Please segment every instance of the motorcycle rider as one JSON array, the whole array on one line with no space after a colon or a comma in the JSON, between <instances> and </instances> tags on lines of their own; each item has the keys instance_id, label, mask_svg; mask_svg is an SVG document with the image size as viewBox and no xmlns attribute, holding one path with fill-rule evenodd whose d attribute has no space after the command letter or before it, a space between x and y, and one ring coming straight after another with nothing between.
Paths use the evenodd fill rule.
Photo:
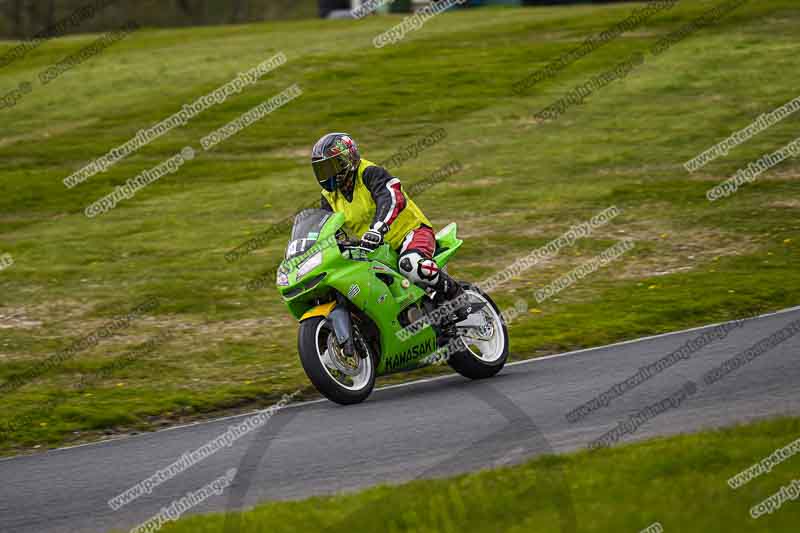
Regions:
<instances>
[{"instance_id":1,"label":"motorcycle rider","mask_svg":"<svg viewBox=\"0 0 800 533\"><path fill-rule=\"evenodd\" d=\"M431 224L419 208L403 190L401 182L384 168L361 157L356 142L347 133L329 133L320 138L312 148L312 167L318 182L322 189L321 208L333 212L343 212L345 216L345 230L352 235L361 235L361 247L373 250L385 241L399 253L398 268L405 277L422 288L431 288L448 301L456 300L464 293L461 285L440 269L433 259L436 247L436 239ZM460 307L455 310L456 320L463 320L469 313L469 307Z\"/></svg>"}]
</instances>

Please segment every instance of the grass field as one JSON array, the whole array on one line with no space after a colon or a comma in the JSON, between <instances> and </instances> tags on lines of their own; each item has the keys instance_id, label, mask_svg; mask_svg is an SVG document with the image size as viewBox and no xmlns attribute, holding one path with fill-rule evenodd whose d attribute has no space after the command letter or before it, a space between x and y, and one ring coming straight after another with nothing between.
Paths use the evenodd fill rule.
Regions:
<instances>
[{"instance_id":1,"label":"grass field","mask_svg":"<svg viewBox=\"0 0 800 533\"><path fill-rule=\"evenodd\" d=\"M754 520L749 510L797 479L795 457L734 490L727 484L728 479L794 441L800 432L799 419L781 419L717 431L661 439L605 450L539 458L519 466L501 468L442 480L416 481L398 486L381 486L356 494L313 498L302 501L263 504L248 512L185 518L160 530L166 533L208 533L227 530L241 533L301 531L335 533L352 531L355 523L360 531L514 533L529 531L544 533L572 532L595 533L614 531L639 532L657 522L665 532L700 533L724 531L739 532L796 532L800 509L796 502L786 501L781 507Z\"/></svg>"},{"instance_id":2,"label":"grass field","mask_svg":"<svg viewBox=\"0 0 800 533\"><path fill-rule=\"evenodd\" d=\"M456 220L466 243L450 268L455 277L481 281L612 204L624 211L613 222L498 288L495 295L502 308L523 297L532 309L511 325L512 358L527 358L775 310L800 303L800 167L795 159L783 163L727 199L706 201L706 190L797 137L798 116L790 117L692 175L682 163L797 96L799 6L792 0L751 1L657 56L647 52L658 39L700 16L714 2L683 2L574 63L520 96L511 91L514 83L629 15L637 4L560 8L467 10L437 17L396 45L375 49L371 39L402 19L376 16L358 23L310 21L177 30L141 29L42 87L38 73L91 43L96 35L51 40L0 71L2 95L28 80L33 88L13 107L0 110L0 253L10 253L15 263L0 272L0 380L12 379L153 296L160 305L11 392L0 394L0 454L150 429L233 410L265 406L298 389L313 395L296 355L295 326L272 287L250 292L245 284L277 263L288 235L273 238L265 247L230 263L224 253L284 219L319 195L307 160L311 144L326 131L348 131L358 140L366 157L377 162L440 127L447 137L392 171L410 186L452 160L462 163L464 170L414 198L438 228ZM285 52L288 62L249 87L72 190L61 181L91 161L276 53ZM86 219L83 209L129 179L173 156L185 146L194 146L197 157L100 217ZM200 138L296 82L304 94L208 152L200 150ZM533 115L575 88L637 53L645 53L644 64L570 108L557 120L538 121ZM533 293L625 237L637 245L621 258L539 305ZM172 337L149 347L145 344L162 332Z\"/></svg>"}]
</instances>

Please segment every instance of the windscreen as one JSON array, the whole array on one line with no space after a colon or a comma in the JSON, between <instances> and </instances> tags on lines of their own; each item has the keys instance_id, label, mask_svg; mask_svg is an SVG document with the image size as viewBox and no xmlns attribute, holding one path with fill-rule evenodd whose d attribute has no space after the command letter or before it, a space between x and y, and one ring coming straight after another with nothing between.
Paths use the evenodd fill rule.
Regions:
<instances>
[{"instance_id":1,"label":"windscreen","mask_svg":"<svg viewBox=\"0 0 800 533\"><path fill-rule=\"evenodd\" d=\"M332 214L330 211L319 209L308 209L298 213L295 219L289 243L287 247L285 258L287 260L302 254L312 247L316 242L323 227L327 220Z\"/></svg>"}]
</instances>

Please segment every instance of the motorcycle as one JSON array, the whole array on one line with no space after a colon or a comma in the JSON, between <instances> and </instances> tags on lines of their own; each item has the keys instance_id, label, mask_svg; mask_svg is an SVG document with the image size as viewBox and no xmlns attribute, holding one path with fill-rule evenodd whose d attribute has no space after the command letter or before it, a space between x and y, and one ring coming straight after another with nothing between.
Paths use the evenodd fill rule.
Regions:
<instances>
[{"instance_id":1,"label":"motorcycle","mask_svg":"<svg viewBox=\"0 0 800 533\"><path fill-rule=\"evenodd\" d=\"M277 271L276 287L292 315L299 321L298 348L301 363L309 379L318 391L333 402L346 405L362 402L371 394L377 377L399 372L405 372L444 361L460 374L473 380L492 377L502 369L508 357L509 341L507 328L501 312L491 298L476 286L461 282L465 294L459 304L469 312L466 318L450 312L452 308L433 291L418 287L397 271L398 254L386 243L373 250L360 247L360 241L350 240L344 231L344 214L309 208L296 216L284 258ZM437 246L434 258L442 270L464 242L457 237L457 224L451 223L436 234Z\"/></svg>"}]
</instances>

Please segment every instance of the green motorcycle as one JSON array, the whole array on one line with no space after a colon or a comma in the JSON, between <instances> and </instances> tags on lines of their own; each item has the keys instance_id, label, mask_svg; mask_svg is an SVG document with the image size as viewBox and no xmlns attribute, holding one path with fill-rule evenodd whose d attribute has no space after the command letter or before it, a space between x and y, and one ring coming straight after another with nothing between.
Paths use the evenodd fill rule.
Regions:
<instances>
[{"instance_id":1,"label":"green motorcycle","mask_svg":"<svg viewBox=\"0 0 800 533\"><path fill-rule=\"evenodd\" d=\"M398 255L387 243L374 250L362 248L359 241L349 240L343 229L344 214L309 208L296 216L285 258L277 270L277 286L292 315L299 320L298 349L303 368L316 389L330 400L340 404L356 404L367 398L373 389L378 376L415 369L444 360L459 373L471 379L489 378L501 370L508 356L509 342L507 328L501 313L489 296L475 286L463 282L464 299L471 313L462 321L451 313L442 311L448 304L439 301L436 294L416 286L396 270ZM457 225L452 223L436 234L437 247L434 259L443 269L464 241L457 239Z\"/></svg>"}]
</instances>

